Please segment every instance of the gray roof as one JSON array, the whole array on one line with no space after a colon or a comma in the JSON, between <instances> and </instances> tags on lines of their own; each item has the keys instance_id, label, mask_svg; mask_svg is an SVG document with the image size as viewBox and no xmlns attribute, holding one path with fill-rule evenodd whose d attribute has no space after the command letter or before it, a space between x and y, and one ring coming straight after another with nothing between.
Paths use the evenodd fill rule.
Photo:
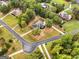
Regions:
<instances>
[{"instance_id":1,"label":"gray roof","mask_svg":"<svg viewBox=\"0 0 79 59\"><path fill-rule=\"evenodd\" d=\"M9 59L8 56L0 56L0 59Z\"/></svg>"},{"instance_id":2,"label":"gray roof","mask_svg":"<svg viewBox=\"0 0 79 59\"><path fill-rule=\"evenodd\" d=\"M74 0L78 3L79 3L79 0Z\"/></svg>"}]
</instances>

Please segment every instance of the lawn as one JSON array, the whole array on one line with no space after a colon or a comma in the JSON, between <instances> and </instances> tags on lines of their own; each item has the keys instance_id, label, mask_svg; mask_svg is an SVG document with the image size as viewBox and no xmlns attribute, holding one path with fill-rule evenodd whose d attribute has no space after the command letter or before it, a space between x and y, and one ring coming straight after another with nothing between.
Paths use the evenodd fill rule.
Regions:
<instances>
[{"instance_id":1,"label":"lawn","mask_svg":"<svg viewBox=\"0 0 79 59\"><path fill-rule=\"evenodd\" d=\"M2 33L0 33L0 37L2 37L6 39L6 41L7 41L13 37L5 28L0 28L2 29Z\"/></svg>"},{"instance_id":2,"label":"lawn","mask_svg":"<svg viewBox=\"0 0 79 59\"><path fill-rule=\"evenodd\" d=\"M27 26L26 27L21 29L18 25L15 29L16 32L20 34L23 34L31 30L32 29Z\"/></svg>"},{"instance_id":3,"label":"lawn","mask_svg":"<svg viewBox=\"0 0 79 59\"><path fill-rule=\"evenodd\" d=\"M34 52L30 53L30 54L26 53L24 54L24 52L16 55L14 56L14 59L38 59L38 57L37 57L39 54L38 53L35 54L34 52L36 52L39 51L41 53L40 50L37 48ZM44 59L43 57L42 59ZM34 55L32 56L32 55ZM42 54L41 55L42 55Z\"/></svg>"},{"instance_id":4,"label":"lawn","mask_svg":"<svg viewBox=\"0 0 79 59\"><path fill-rule=\"evenodd\" d=\"M79 21L75 20L71 20L73 21L70 21L64 24L63 27L67 33L68 32L76 29L79 29Z\"/></svg>"},{"instance_id":5,"label":"lawn","mask_svg":"<svg viewBox=\"0 0 79 59\"><path fill-rule=\"evenodd\" d=\"M17 23L18 19L14 16L12 15L8 15L8 16L4 18L4 20L9 26L13 28L14 27L18 24Z\"/></svg>"},{"instance_id":6,"label":"lawn","mask_svg":"<svg viewBox=\"0 0 79 59\"><path fill-rule=\"evenodd\" d=\"M52 0L52 2L54 2L62 4L66 4L68 3L64 0Z\"/></svg>"},{"instance_id":7,"label":"lawn","mask_svg":"<svg viewBox=\"0 0 79 59\"><path fill-rule=\"evenodd\" d=\"M3 15L0 11L0 18L4 16Z\"/></svg>"},{"instance_id":8,"label":"lawn","mask_svg":"<svg viewBox=\"0 0 79 59\"><path fill-rule=\"evenodd\" d=\"M41 38L39 39L39 36L38 36L36 38L32 36L32 32L24 36L24 38L26 41L29 41L29 42L36 42L37 41L45 40L44 40L60 34L56 31L51 28L51 29L49 29L49 32L48 29L45 28L45 29L41 30L44 31L43 35L44 34L44 36L41 36ZM47 30L47 31L46 30ZM52 30L52 31L51 30ZM42 34L41 34L42 35ZM42 38L42 39L41 38Z\"/></svg>"}]
</instances>

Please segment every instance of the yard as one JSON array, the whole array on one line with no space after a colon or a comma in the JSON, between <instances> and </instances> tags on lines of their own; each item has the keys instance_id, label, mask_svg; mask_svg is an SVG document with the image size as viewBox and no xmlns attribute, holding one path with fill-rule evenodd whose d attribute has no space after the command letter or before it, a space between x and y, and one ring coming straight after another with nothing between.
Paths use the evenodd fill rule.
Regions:
<instances>
[{"instance_id":1,"label":"yard","mask_svg":"<svg viewBox=\"0 0 79 59\"><path fill-rule=\"evenodd\" d=\"M79 21L77 20L74 20L70 21L64 24L63 27L67 33L68 32L76 29L79 29Z\"/></svg>"},{"instance_id":2,"label":"yard","mask_svg":"<svg viewBox=\"0 0 79 59\"><path fill-rule=\"evenodd\" d=\"M16 26L17 24L18 19L14 16L12 15L8 15L8 16L4 18L4 21L12 28Z\"/></svg>"},{"instance_id":3,"label":"yard","mask_svg":"<svg viewBox=\"0 0 79 59\"><path fill-rule=\"evenodd\" d=\"M52 0L52 2L60 3L62 4L66 4L68 3L64 0Z\"/></svg>"},{"instance_id":4,"label":"yard","mask_svg":"<svg viewBox=\"0 0 79 59\"><path fill-rule=\"evenodd\" d=\"M34 42L47 39L57 35L59 35L59 33L53 29L52 28L48 29L50 28L47 28L43 29L41 34L36 36L34 36L33 37L32 32L24 36L24 38L25 40L30 42Z\"/></svg>"}]
</instances>

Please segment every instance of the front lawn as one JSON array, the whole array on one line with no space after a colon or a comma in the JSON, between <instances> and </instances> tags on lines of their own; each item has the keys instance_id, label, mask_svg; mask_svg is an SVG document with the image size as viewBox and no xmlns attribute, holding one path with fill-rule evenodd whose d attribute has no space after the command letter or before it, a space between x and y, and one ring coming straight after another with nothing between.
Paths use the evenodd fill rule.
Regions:
<instances>
[{"instance_id":1,"label":"front lawn","mask_svg":"<svg viewBox=\"0 0 79 59\"><path fill-rule=\"evenodd\" d=\"M66 4L68 3L64 0L52 0L52 2L54 2L62 4Z\"/></svg>"},{"instance_id":2,"label":"front lawn","mask_svg":"<svg viewBox=\"0 0 79 59\"><path fill-rule=\"evenodd\" d=\"M44 29L43 29L41 34L39 35L34 36L32 33L32 32L24 36L24 38L26 41L33 42L39 41L50 38L54 36L59 35L59 33L53 29L51 27L50 29L46 28Z\"/></svg>"},{"instance_id":3,"label":"front lawn","mask_svg":"<svg viewBox=\"0 0 79 59\"><path fill-rule=\"evenodd\" d=\"M65 30L66 31L68 32L76 29L79 29L79 21L75 20L71 20L73 21L70 21L64 24L63 27Z\"/></svg>"},{"instance_id":4,"label":"front lawn","mask_svg":"<svg viewBox=\"0 0 79 59\"><path fill-rule=\"evenodd\" d=\"M18 24L17 23L18 19L14 16L12 15L8 15L8 16L4 18L4 20L9 26L13 28L14 27Z\"/></svg>"}]
</instances>

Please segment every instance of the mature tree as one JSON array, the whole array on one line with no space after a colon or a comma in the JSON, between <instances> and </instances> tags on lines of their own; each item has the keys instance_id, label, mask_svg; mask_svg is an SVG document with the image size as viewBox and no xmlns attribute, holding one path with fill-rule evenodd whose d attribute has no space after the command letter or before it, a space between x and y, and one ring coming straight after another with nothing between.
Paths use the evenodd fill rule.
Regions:
<instances>
[{"instance_id":1,"label":"mature tree","mask_svg":"<svg viewBox=\"0 0 79 59\"><path fill-rule=\"evenodd\" d=\"M64 10L64 4L60 4L52 2L54 3L51 4L57 8L57 13L62 12L60 11Z\"/></svg>"},{"instance_id":2,"label":"mature tree","mask_svg":"<svg viewBox=\"0 0 79 59\"><path fill-rule=\"evenodd\" d=\"M39 28L37 28L31 32L33 33L31 34L36 35L40 35L41 31Z\"/></svg>"},{"instance_id":3,"label":"mature tree","mask_svg":"<svg viewBox=\"0 0 79 59\"><path fill-rule=\"evenodd\" d=\"M55 17L54 15L53 22L60 25L62 21L62 20L59 16L56 15Z\"/></svg>"},{"instance_id":4,"label":"mature tree","mask_svg":"<svg viewBox=\"0 0 79 59\"><path fill-rule=\"evenodd\" d=\"M64 48L58 44L59 45L54 46L54 47L51 52L53 54L59 54L60 50L62 50Z\"/></svg>"},{"instance_id":5,"label":"mature tree","mask_svg":"<svg viewBox=\"0 0 79 59\"><path fill-rule=\"evenodd\" d=\"M56 17L56 13L49 11L47 11L45 17L46 18L53 19L54 17L55 15Z\"/></svg>"},{"instance_id":6,"label":"mature tree","mask_svg":"<svg viewBox=\"0 0 79 59\"><path fill-rule=\"evenodd\" d=\"M10 6L9 5L5 6L7 5L0 5L0 12L2 12L4 14L8 13L10 10Z\"/></svg>"},{"instance_id":7,"label":"mature tree","mask_svg":"<svg viewBox=\"0 0 79 59\"><path fill-rule=\"evenodd\" d=\"M36 0L36 2L47 2L48 3L52 1L50 0Z\"/></svg>"},{"instance_id":8,"label":"mature tree","mask_svg":"<svg viewBox=\"0 0 79 59\"><path fill-rule=\"evenodd\" d=\"M13 8L18 8L20 5L21 0L10 0L10 3Z\"/></svg>"},{"instance_id":9,"label":"mature tree","mask_svg":"<svg viewBox=\"0 0 79 59\"><path fill-rule=\"evenodd\" d=\"M76 57L75 55L73 59L79 59L79 55L76 55Z\"/></svg>"},{"instance_id":10,"label":"mature tree","mask_svg":"<svg viewBox=\"0 0 79 59\"><path fill-rule=\"evenodd\" d=\"M11 45L5 42L5 40L2 36L2 38L0 38L0 45L1 49L0 52L0 56L4 55L6 52L7 54L7 52Z\"/></svg>"},{"instance_id":11,"label":"mature tree","mask_svg":"<svg viewBox=\"0 0 79 59\"><path fill-rule=\"evenodd\" d=\"M75 41L79 41L79 33L78 33L74 35L72 40Z\"/></svg>"},{"instance_id":12,"label":"mature tree","mask_svg":"<svg viewBox=\"0 0 79 59\"><path fill-rule=\"evenodd\" d=\"M24 25L27 25L34 17L35 19L35 12L33 10L29 9L27 10L26 11L26 12L20 16L19 17L18 23L21 28L24 27L26 26Z\"/></svg>"},{"instance_id":13,"label":"mature tree","mask_svg":"<svg viewBox=\"0 0 79 59\"><path fill-rule=\"evenodd\" d=\"M79 9L78 8L74 8L73 10L73 14L74 14L76 19L79 20Z\"/></svg>"},{"instance_id":14,"label":"mature tree","mask_svg":"<svg viewBox=\"0 0 79 59\"><path fill-rule=\"evenodd\" d=\"M71 53L72 57L73 56L79 55L79 48L74 48Z\"/></svg>"},{"instance_id":15,"label":"mature tree","mask_svg":"<svg viewBox=\"0 0 79 59\"><path fill-rule=\"evenodd\" d=\"M50 27L48 28L52 27L53 23L52 20L47 18L45 21L47 27Z\"/></svg>"}]
</instances>

